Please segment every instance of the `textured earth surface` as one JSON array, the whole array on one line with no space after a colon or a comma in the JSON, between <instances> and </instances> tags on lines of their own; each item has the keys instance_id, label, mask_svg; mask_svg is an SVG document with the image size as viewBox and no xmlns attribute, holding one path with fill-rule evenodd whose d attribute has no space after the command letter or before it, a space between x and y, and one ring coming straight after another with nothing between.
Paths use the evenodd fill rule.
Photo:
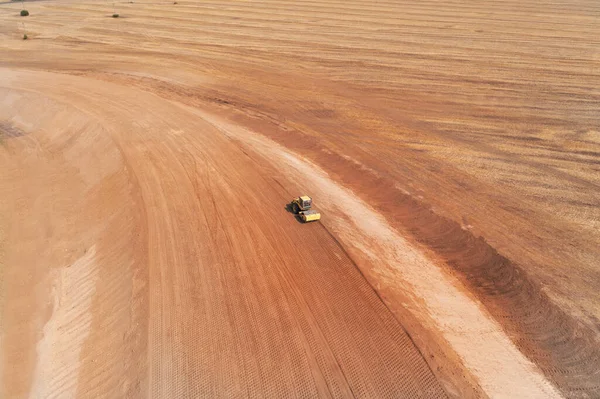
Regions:
<instances>
[{"instance_id":1,"label":"textured earth surface","mask_svg":"<svg viewBox=\"0 0 600 399\"><path fill-rule=\"evenodd\" d=\"M99 1L0 2L0 398L122 397L410 397L537 397L600 398L600 5L595 1L505 2L234 0L99 2ZM298 194L311 194L323 221L302 225L285 207ZM30 17L19 17L21 6L29 10Z\"/></svg>"}]
</instances>

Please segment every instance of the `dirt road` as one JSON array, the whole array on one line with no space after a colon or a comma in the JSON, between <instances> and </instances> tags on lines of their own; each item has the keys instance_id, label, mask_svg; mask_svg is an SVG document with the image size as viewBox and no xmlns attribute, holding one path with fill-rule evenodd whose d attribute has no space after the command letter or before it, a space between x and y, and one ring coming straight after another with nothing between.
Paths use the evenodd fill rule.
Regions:
<instances>
[{"instance_id":1,"label":"dirt road","mask_svg":"<svg viewBox=\"0 0 600 399\"><path fill-rule=\"evenodd\" d=\"M312 2L153 2L115 3L121 18L111 19L112 5L99 2L48 1L27 4L31 17L19 20L17 4L0 4L0 214L1 338L0 397L597 397L600 393L600 320L598 278L600 261L599 132L600 76L596 70L599 9L595 3L559 4L482 3L478 6L430 3ZM322 223L301 225L284 207L299 192L313 195L324 216Z\"/></svg>"}]
</instances>

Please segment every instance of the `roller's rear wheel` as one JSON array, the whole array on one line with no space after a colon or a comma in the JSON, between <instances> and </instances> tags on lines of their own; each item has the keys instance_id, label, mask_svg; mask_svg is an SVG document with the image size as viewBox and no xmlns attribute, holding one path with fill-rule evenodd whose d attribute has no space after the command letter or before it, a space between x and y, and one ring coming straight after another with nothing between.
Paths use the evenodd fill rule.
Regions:
<instances>
[{"instance_id":1,"label":"roller's rear wheel","mask_svg":"<svg viewBox=\"0 0 600 399\"><path fill-rule=\"evenodd\" d=\"M292 210L294 214L298 214L300 211L300 209L297 203L292 203Z\"/></svg>"}]
</instances>

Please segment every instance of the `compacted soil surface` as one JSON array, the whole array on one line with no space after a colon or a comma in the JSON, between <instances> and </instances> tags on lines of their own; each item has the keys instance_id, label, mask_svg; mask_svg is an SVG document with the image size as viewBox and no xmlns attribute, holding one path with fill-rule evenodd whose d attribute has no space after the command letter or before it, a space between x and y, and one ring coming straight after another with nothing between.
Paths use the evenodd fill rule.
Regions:
<instances>
[{"instance_id":1,"label":"compacted soil surface","mask_svg":"<svg viewBox=\"0 0 600 399\"><path fill-rule=\"evenodd\" d=\"M600 389L600 4L595 1L480 1L196 0L123 2L52 0L0 3L0 398L140 397L171 398L303 397L424 398L502 397L511 398L599 398ZM294 196L310 194L323 220L304 225L285 207ZM19 17L23 6L31 15Z\"/></svg>"}]
</instances>

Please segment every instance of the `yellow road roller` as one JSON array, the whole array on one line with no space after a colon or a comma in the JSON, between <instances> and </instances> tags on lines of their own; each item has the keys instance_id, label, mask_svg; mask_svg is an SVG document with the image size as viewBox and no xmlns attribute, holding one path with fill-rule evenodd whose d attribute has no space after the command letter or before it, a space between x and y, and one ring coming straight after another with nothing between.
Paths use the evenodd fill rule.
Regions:
<instances>
[{"instance_id":1,"label":"yellow road roller","mask_svg":"<svg viewBox=\"0 0 600 399\"><path fill-rule=\"evenodd\" d=\"M292 212L300 217L303 222L308 222L320 220L321 216L319 212L311 209L312 205L312 201L311 197L307 196L299 196L301 197L294 198L291 202L291 206Z\"/></svg>"}]
</instances>

